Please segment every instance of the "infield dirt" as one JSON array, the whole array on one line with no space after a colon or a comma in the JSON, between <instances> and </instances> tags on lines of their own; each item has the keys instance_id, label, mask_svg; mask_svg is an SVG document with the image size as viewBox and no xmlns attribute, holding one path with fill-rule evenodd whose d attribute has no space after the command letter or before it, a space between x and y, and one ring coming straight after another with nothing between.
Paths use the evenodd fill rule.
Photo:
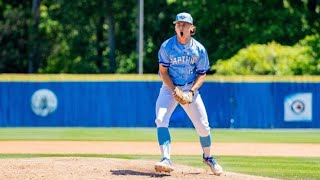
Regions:
<instances>
[{"instance_id":1,"label":"infield dirt","mask_svg":"<svg viewBox=\"0 0 320 180\"><path fill-rule=\"evenodd\" d=\"M81 180L110 179L188 179L193 180L197 179L238 180L262 180L271 178L253 176L229 172L225 169L224 175L216 176L211 173L208 168L197 168L175 164L175 170L171 174L157 173L154 170L154 161L146 160L130 160L106 158L63 157L45 158L36 158L0 159L0 179L17 180L23 179L44 180L58 180L56 179ZM77 141L0 141L0 153L3 154L67 154L134 154L159 155L159 151L157 143L153 142L104 142L100 141L96 142L88 141L89 142ZM213 154L218 155L227 155L282 156L309 156L320 157L320 145L314 144L284 144L260 143L256 144L250 143L214 143ZM174 142L172 146L172 155L196 155L201 154L200 143L194 143Z\"/></svg>"}]
</instances>

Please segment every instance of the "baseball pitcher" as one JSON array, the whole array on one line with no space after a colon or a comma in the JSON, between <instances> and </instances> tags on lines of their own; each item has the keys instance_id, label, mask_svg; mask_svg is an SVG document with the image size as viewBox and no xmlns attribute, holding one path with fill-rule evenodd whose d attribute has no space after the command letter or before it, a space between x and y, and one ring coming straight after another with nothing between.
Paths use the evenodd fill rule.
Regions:
<instances>
[{"instance_id":1,"label":"baseball pitcher","mask_svg":"<svg viewBox=\"0 0 320 180\"><path fill-rule=\"evenodd\" d=\"M206 76L206 73L210 68L208 56L206 50L203 45L190 36L195 34L196 28L193 24L193 17L188 13L183 12L178 14L174 22L176 35L163 42L159 50L158 56L159 62L159 73L163 83L156 102L156 118L155 122L157 127L157 132L158 140L162 157L160 161L155 164L155 170L159 172L170 172L174 170L174 167L170 158L170 151L171 139L168 127L171 115L178 104L180 104L191 120L198 134L203 151L203 162L209 166L212 172L216 175L220 175L223 171L221 166L216 161L211 154L211 140L209 123L205 107L198 90L203 83Z\"/></svg>"}]
</instances>

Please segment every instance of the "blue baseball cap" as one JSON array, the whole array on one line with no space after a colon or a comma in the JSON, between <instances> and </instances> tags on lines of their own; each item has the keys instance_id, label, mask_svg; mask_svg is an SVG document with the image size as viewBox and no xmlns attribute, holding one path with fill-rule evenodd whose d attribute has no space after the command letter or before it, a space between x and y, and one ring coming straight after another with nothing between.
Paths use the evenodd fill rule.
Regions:
<instances>
[{"instance_id":1,"label":"blue baseball cap","mask_svg":"<svg viewBox=\"0 0 320 180\"><path fill-rule=\"evenodd\" d=\"M188 13L184 12L177 14L175 21L173 21L173 24L176 24L178 22L186 22L192 24L193 24L193 20L192 16Z\"/></svg>"}]
</instances>

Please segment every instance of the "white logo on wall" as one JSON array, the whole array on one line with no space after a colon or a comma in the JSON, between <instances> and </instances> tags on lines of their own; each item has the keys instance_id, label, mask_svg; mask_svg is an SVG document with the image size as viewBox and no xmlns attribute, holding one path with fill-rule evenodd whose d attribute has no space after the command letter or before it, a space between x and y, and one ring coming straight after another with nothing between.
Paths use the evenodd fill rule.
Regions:
<instances>
[{"instance_id":1,"label":"white logo on wall","mask_svg":"<svg viewBox=\"0 0 320 180\"><path fill-rule=\"evenodd\" d=\"M284 102L284 120L287 121L312 121L312 93L294 93L296 94L292 94L285 97Z\"/></svg>"},{"instance_id":2,"label":"white logo on wall","mask_svg":"<svg viewBox=\"0 0 320 180\"><path fill-rule=\"evenodd\" d=\"M51 90L47 89L42 89L35 91L31 98L31 106L32 110L36 115L44 117L47 116L55 111L58 105L57 97L56 96Z\"/></svg>"}]
</instances>

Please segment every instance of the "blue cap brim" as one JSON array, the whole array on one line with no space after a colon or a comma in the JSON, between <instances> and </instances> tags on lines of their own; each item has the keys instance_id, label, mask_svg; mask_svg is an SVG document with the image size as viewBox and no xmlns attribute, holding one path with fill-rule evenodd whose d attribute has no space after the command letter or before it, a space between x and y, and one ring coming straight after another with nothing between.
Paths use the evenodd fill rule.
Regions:
<instances>
[{"instance_id":1,"label":"blue cap brim","mask_svg":"<svg viewBox=\"0 0 320 180\"><path fill-rule=\"evenodd\" d=\"M176 24L178 22L185 22L193 25L193 23L188 22L190 21L185 21L179 20L181 21L173 21L173 24Z\"/></svg>"}]
</instances>

